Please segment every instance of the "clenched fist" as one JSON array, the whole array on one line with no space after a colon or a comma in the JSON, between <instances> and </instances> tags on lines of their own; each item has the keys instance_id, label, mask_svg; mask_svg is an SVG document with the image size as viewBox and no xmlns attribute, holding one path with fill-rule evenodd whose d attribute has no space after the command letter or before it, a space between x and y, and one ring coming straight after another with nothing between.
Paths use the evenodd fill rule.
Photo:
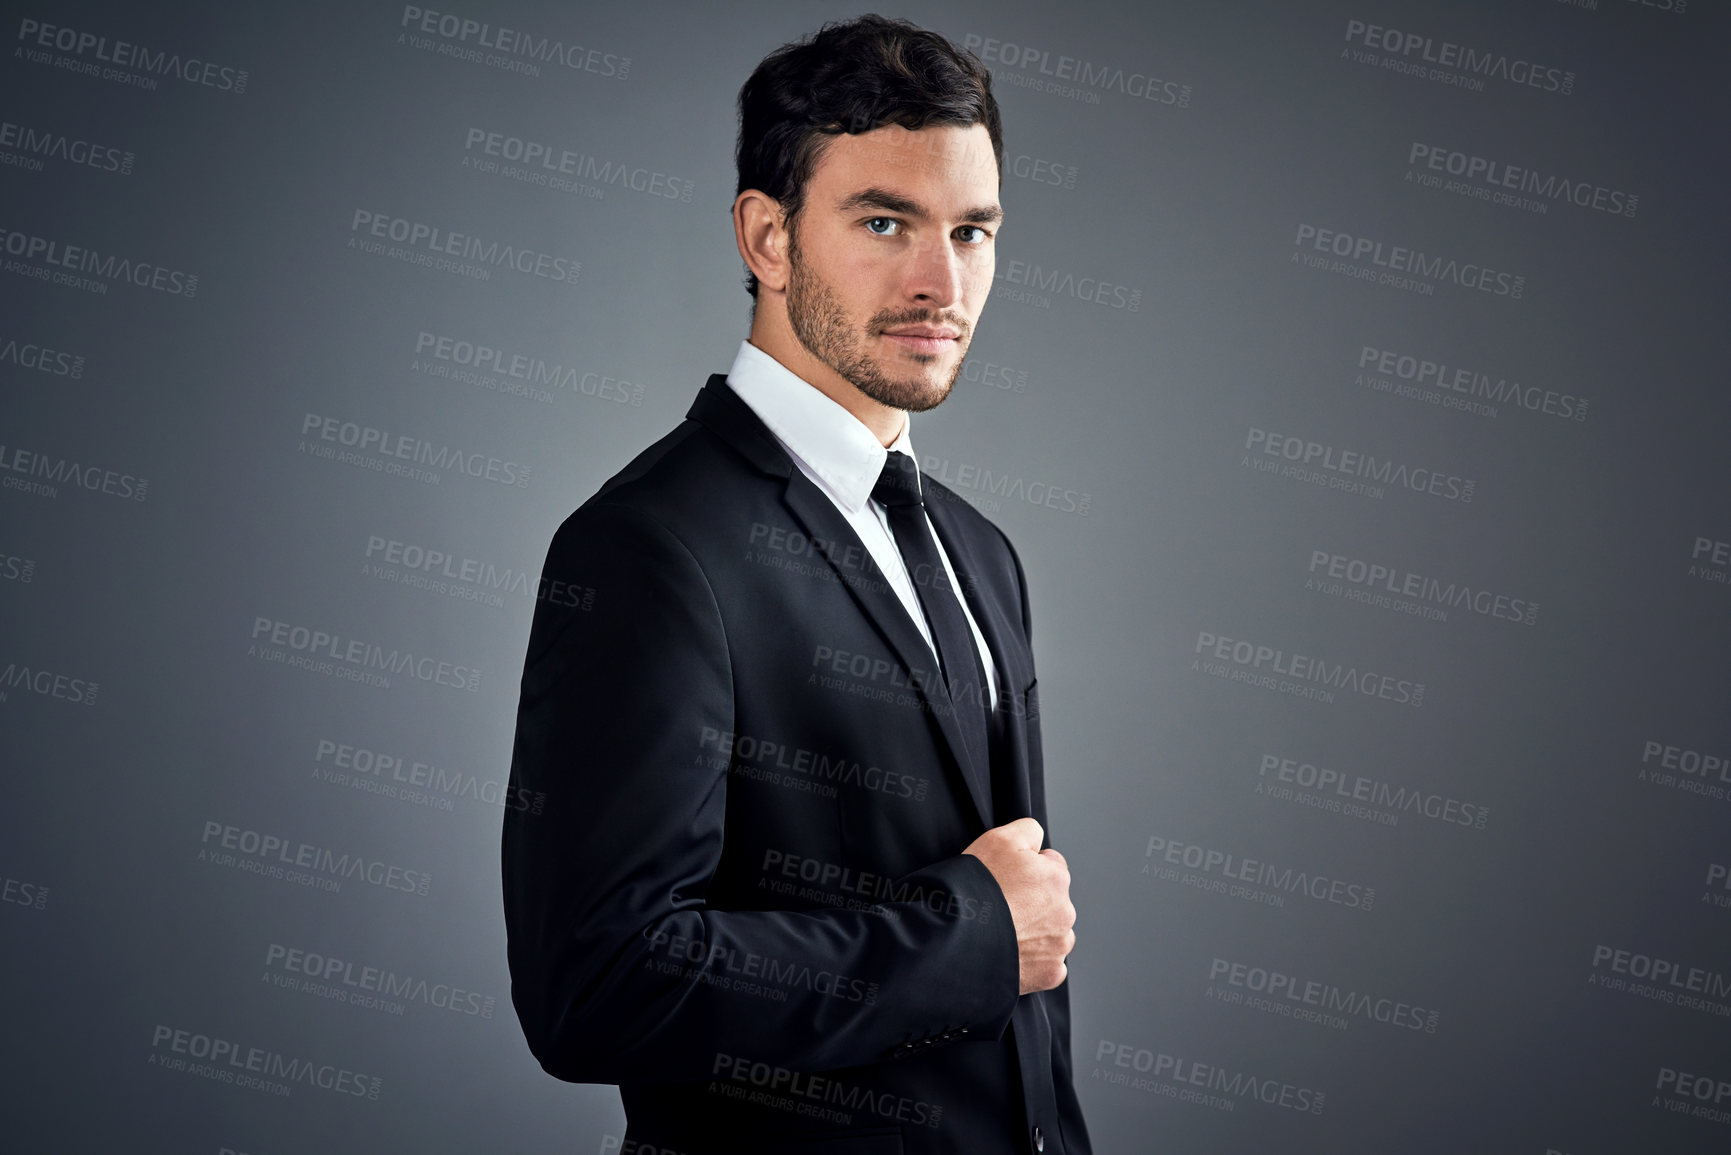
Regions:
<instances>
[{"instance_id":1,"label":"clenched fist","mask_svg":"<svg viewBox=\"0 0 1731 1155\"><path fill-rule=\"evenodd\" d=\"M1018 942L1021 995L1056 988L1068 975L1065 959L1075 946L1075 910L1069 899L1070 876L1065 858L1055 849L1039 849L1045 835L1042 826L1029 816L986 831L963 851L979 858L986 865L1005 894Z\"/></svg>"}]
</instances>

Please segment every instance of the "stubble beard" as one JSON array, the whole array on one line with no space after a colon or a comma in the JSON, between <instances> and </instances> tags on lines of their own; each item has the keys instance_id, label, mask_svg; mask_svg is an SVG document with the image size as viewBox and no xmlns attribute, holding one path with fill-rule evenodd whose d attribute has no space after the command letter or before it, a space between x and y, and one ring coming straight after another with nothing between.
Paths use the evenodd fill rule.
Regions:
<instances>
[{"instance_id":1,"label":"stubble beard","mask_svg":"<svg viewBox=\"0 0 1731 1155\"><path fill-rule=\"evenodd\" d=\"M788 316L793 333L806 350L871 399L891 407L917 413L934 408L948 396L961 369L970 333L963 324L957 344L962 353L946 381L938 386L929 386L922 378L896 379L885 374L877 361L864 348L865 335L851 328L843 305L831 286L804 263L796 240L789 245ZM903 315L880 311L866 326L867 335L904 324L939 323L933 312L917 311ZM936 359L937 354L915 355L928 362Z\"/></svg>"}]
</instances>

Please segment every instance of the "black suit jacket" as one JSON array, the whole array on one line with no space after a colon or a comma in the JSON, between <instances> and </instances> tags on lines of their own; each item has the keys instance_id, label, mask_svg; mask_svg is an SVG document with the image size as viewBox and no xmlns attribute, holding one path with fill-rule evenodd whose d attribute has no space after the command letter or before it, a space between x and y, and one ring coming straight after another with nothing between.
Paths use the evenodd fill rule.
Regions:
<instances>
[{"instance_id":1,"label":"black suit jacket","mask_svg":"<svg viewBox=\"0 0 1731 1155\"><path fill-rule=\"evenodd\" d=\"M970 1153L1091 1151L1072 1083L1067 987L1021 997L1015 932L1001 889L979 858L960 853L982 830L1025 814L1047 823L1026 582L1014 550L996 526L940 483L923 478L929 514L998 667L1002 753L1012 781L995 814L989 775L968 772L958 727L927 644L853 530L724 379L712 375L681 424L629 464L559 526L548 553L526 653L511 771L512 797L538 801L503 818L503 877L513 1001L533 1054L561 1080L619 1084L633 1143L675 1152Z\"/></svg>"}]
</instances>

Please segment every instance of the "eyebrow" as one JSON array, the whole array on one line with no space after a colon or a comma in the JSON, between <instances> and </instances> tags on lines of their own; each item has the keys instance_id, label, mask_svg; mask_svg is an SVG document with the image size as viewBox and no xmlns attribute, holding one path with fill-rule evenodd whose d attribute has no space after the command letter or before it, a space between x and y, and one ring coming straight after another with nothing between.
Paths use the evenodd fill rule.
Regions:
<instances>
[{"instance_id":1,"label":"eyebrow","mask_svg":"<svg viewBox=\"0 0 1731 1155\"><path fill-rule=\"evenodd\" d=\"M880 187L872 186L854 193L839 203L839 211L848 212L863 209L876 209L907 216L927 217L931 215L920 203L908 197ZM993 224L1001 222L1004 214L1000 206L993 204L966 209L958 218L965 224Z\"/></svg>"}]
</instances>

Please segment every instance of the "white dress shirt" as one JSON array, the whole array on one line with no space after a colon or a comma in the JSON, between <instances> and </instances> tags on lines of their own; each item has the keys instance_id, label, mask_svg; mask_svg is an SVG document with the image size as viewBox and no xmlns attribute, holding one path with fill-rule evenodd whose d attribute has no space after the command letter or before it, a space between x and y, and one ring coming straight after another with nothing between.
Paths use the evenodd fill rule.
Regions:
<instances>
[{"instance_id":1,"label":"white dress shirt","mask_svg":"<svg viewBox=\"0 0 1731 1155\"><path fill-rule=\"evenodd\" d=\"M728 384L768 427L798 467L824 493L859 536L936 657L931 632L890 527L885 506L870 497L891 449L908 454L917 462L909 436L911 414L897 438L886 450L875 434L846 409L747 340L743 340L727 378ZM988 678L991 705L995 709L998 698L997 672L992 656L967 604L946 551L926 520L955 597L959 600Z\"/></svg>"}]
</instances>

